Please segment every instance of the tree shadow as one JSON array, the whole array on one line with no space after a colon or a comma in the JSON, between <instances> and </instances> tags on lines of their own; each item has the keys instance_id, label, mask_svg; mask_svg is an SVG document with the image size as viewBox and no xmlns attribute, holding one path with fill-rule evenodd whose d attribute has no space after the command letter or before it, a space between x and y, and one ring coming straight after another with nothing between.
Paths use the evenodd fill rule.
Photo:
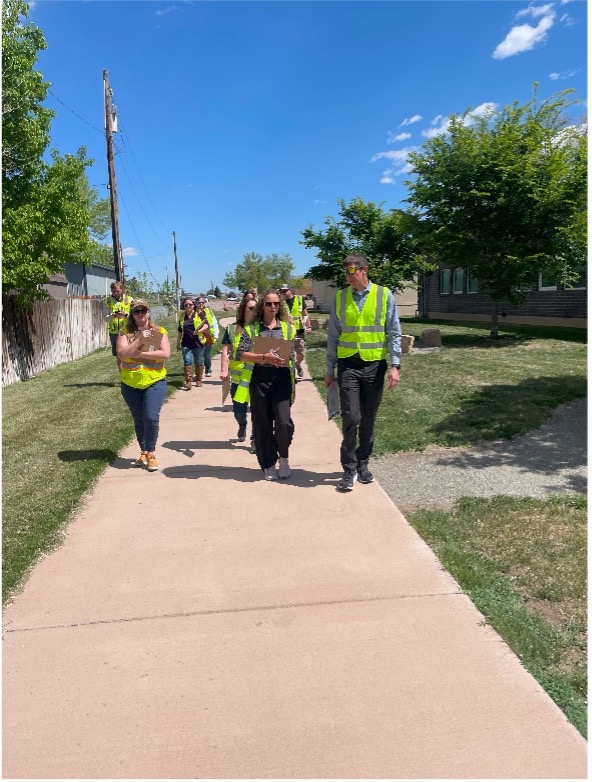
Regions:
<instances>
[{"instance_id":1,"label":"tree shadow","mask_svg":"<svg viewBox=\"0 0 592 782\"><path fill-rule=\"evenodd\" d=\"M520 433L541 426L557 406L585 396L587 392L587 378L580 376L565 375L559 376L528 378L515 385L492 385L478 388L460 409L428 430L440 435L445 434L446 446L464 446L477 444L484 440L508 439Z\"/></svg>"},{"instance_id":2,"label":"tree shadow","mask_svg":"<svg viewBox=\"0 0 592 782\"><path fill-rule=\"evenodd\" d=\"M256 463L251 467L225 467L197 465L164 468L162 472L167 478L197 480L201 478L212 477L222 480L232 480L246 483L263 482L262 471ZM335 483L342 477L342 472L322 473L301 469L293 469L290 478L273 482L264 482L272 484L287 484L301 488L310 488Z\"/></svg>"},{"instance_id":3,"label":"tree shadow","mask_svg":"<svg viewBox=\"0 0 592 782\"><path fill-rule=\"evenodd\" d=\"M442 334L443 348L448 349L464 348L491 349L496 349L521 346L533 340L535 338L522 335L502 335L497 339L492 339L487 335L455 334ZM420 348L422 347L421 339L417 339L415 345Z\"/></svg>"},{"instance_id":4,"label":"tree shadow","mask_svg":"<svg viewBox=\"0 0 592 782\"><path fill-rule=\"evenodd\" d=\"M540 427L511 439L489 444L481 442L477 448L452 454L442 454L434 460L436 465L474 471L490 468L512 467L520 472L549 476L550 482L544 488L550 493L563 493L567 489L577 493L587 493L587 482L585 471L587 460L587 398L579 398L564 404L552 411L542 405L541 416L547 419ZM460 414L447 420L453 426L460 421ZM551 379L545 377L543 385L549 388ZM530 404L536 404L536 398L531 398ZM552 379L566 382L566 378Z\"/></svg>"},{"instance_id":5,"label":"tree shadow","mask_svg":"<svg viewBox=\"0 0 592 782\"><path fill-rule=\"evenodd\" d=\"M67 383L62 387L69 387L82 388L95 386L96 387L119 387L120 383L119 380L115 382L96 382L74 383Z\"/></svg>"},{"instance_id":6,"label":"tree shadow","mask_svg":"<svg viewBox=\"0 0 592 782\"><path fill-rule=\"evenodd\" d=\"M87 461L93 461L112 462L119 458L117 453L109 449L85 449L81 450L68 450L58 451L57 455L60 461L64 462ZM127 460L120 460L124 462Z\"/></svg>"}]
</instances>

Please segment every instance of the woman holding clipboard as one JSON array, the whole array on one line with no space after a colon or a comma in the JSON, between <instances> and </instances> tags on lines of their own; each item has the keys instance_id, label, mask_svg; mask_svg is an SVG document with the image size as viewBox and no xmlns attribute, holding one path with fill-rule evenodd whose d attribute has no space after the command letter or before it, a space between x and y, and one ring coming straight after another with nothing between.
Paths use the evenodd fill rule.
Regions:
<instances>
[{"instance_id":1,"label":"woman holding clipboard","mask_svg":"<svg viewBox=\"0 0 592 782\"><path fill-rule=\"evenodd\" d=\"M294 431L290 410L294 397L294 347L295 327L291 324L288 309L275 290L267 290L258 301L252 324L245 326L236 353L237 360L245 363L233 400L240 403L250 401L255 450L265 480L272 481L278 478L288 478L291 473L288 460L290 446ZM279 459L279 470L275 468Z\"/></svg>"},{"instance_id":2,"label":"woman holding clipboard","mask_svg":"<svg viewBox=\"0 0 592 782\"><path fill-rule=\"evenodd\" d=\"M133 417L136 435L141 451L139 458L133 462L133 466L145 467L150 471L158 470L159 466L154 452L158 435L160 411L166 395L166 371L164 363L170 356L170 345L167 331L162 327L157 326L151 321L148 303L142 299L134 299L125 329L120 332L117 341L117 355L121 362L121 393Z\"/></svg>"}]
</instances>

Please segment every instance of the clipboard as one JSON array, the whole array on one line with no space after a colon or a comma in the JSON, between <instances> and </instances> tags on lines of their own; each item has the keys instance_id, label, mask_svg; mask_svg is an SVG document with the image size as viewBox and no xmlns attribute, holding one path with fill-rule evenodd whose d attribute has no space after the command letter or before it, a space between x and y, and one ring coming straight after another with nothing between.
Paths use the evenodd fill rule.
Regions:
<instances>
[{"instance_id":1,"label":"clipboard","mask_svg":"<svg viewBox=\"0 0 592 782\"><path fill-rule=\"evenodd\" d=\"M225 401L228 396L230 392L231 383L230 374L228 374L226 378L222 382L222 405L224 405Z\"/></svg>"},{"instance_id":2,"label":"clipboard","mask_svg":"<svg viewBox=\"0 0 592 782\"><path fill-rule=\"evenodd\" d=\"M340 409L339 388L336 382L327 388L327 404L328 420L330 420L340 413Z\"/></svg>"},{"instance_id":3,"label":"clipboard","mask_svg":"<svg viewBox=\"0 0 592 782\"><path fill-rule=\"evenodd\" d=\"M254 338L252 352L262 354L267 353L271 350L275 350L284 361L287 367L293 348L293 341L290 340L269 338L258 335Z\"/></svg>"},{"instance_id":4,"label":"clipboard","mask_svg":"<svg viewBox=\"0 0 592 782\"><path fill-rule=\"evenodd\" d=\"M153 331L150 337L139 336L138 343L140 352L151 352L160 349L162 340L162 333L159 329L158 331ZM135 334L127 336L130 343L135 338Z\"/></svg>"}]
</instances>

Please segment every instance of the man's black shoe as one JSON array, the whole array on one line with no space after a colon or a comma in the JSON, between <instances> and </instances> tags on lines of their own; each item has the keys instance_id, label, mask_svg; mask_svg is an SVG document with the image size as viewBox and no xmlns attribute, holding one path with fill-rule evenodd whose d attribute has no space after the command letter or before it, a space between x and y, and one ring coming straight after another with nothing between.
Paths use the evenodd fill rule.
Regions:
<instances>
[{"instance_id":1,"label":"man's black shoe","mask_svg":"<svg viewBox=\"0 0 592 782\"><path fill-rule=\"evenodd\" d=\"M357 473L352 471L353 472L345 472L343 476L338 483L336 487L338 491L343 492L347 492L352 491L355 483L358 477Z\"/></svg>"},{"instance_id":2,"label":"man's black shoe","mask_svg":"<svg viewBox=\"0 0 592 782\"><path fill-rule=\"evenodd\" d=\"M369 470L367 465L362 465L362 464L358 466L357 474L360 482L364 484L368 484L373 482L374 478L373 474Z\"/></svg>"},{"instance_id":3,"label":"man's black shoe","mask_svg":"<svg viewBox=\"0 0 592 782\"><path fill-rule=\"evenodd\" d=\"M238 430L237 437L239 442L244 442L246 439L246 426L240 426Z\"/></svg>"}]
</instances>

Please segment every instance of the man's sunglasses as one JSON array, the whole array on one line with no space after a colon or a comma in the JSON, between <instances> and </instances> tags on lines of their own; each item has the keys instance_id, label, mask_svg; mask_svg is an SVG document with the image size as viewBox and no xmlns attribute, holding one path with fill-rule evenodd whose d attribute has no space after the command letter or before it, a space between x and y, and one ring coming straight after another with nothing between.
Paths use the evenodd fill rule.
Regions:
<instances>
[{"instance_id":1,"label":"man's sunglasses","mask_svg":"<svg viewBox=\"0 0 592 782\"><path fill-rule=\"evenodd\" d=\"M141 308L134 309L132 310L133 314L137 314L142 315L147 314L148 310L148 309L143 307Z\"/></svg>"},{"instance_id":2,"label":"man's sunglasses","mask_svg":"<svg viewBox=\"0 0 592 782\"><path fill-rule=\"evenodd\" d=\"M279 302L267 301L265 303L266 308L267 307L278 307L279 309L280 304Z\"/></svg>"},{"instance_id":3,"label":"man's sunglasses","mask_svg":"<svg viewBox=\"0 0 592 782\"><path fill-rule=\"evenodd\" d=\"M354 274L360 267L356 265L350 265L346 267L344 267L344 272L347 274Z\"/></svg>"}]
</instances>

